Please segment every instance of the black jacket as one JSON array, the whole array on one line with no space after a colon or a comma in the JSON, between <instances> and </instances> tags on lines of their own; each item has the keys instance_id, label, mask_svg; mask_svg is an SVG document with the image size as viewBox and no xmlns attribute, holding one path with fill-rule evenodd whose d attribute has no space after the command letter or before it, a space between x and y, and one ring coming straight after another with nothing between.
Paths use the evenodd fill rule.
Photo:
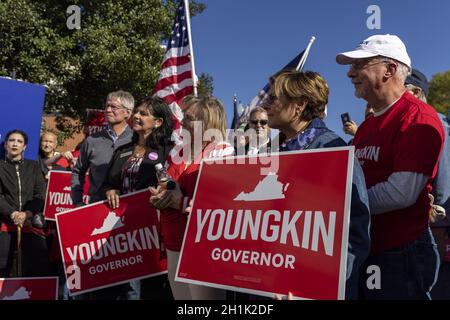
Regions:
<instances>
[{"instance_id":1,"label":"black jacket","mask_svg":"<svg viewBox=\"0 0 450 320\"><path fill-rule=\"evenodd\" d=\"M45 183L39 166L36 161L26 159L15 163L6 158L0 161L0 221L11 223L9 216L13 211L24 211L28 210L34 213L42 211L45 199ZM19 182L20 184L21 196L19 198ZM19 173L19 178L16 171L16 165Z\"/></svg>"},{"instance_id":2,"label":"black jacket","mask_svg":"<svg viewBox=\"0 0 450 320\"><path fill-rule=\"evenodd\" d=\"M37 161L38 163L44 178L44 182L46 177L49 171L50 171L45 163L46 158L39 155ZM63 171L71 171L66 168L62 166L55 163L55 164L52 165L52 170Z\"/></svg>"},{"instance_id":3,"label":"black jacket","mask_svg":"<svg viewBox=\"0 0 450 320\"><path fill-rule=\"evenodd\" d=\"M157 149L148 148L145 154L142 162L139 168L136 185L134 186L135 190L141 190L151 186L157 186L157 180L155 166L158 163L164 164L172 146L165 146ZM132 154L135 146L136 145L132 142L118 148L114 153L111 161L109 165L108 176L105 188L105 190L115 189L120 190L122 183L121 179L122 169ZM149 158L149 153L152 156Z\"/></svg>"}]
</instances>

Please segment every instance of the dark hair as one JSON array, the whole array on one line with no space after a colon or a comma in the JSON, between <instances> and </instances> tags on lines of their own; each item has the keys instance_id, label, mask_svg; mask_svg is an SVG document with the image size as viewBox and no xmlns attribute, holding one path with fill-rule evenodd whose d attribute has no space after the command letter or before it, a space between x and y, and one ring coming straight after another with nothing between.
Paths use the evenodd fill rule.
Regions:
<instances>
[{"instance_id":1,"label":"dark hair","mask_svg":"<svg viewBox=\"0 0 450 320\"><path fill-rule=\"evenodd\" d=\"M24 144L27 145L28 143L28 136L24 131L17 129L13 129L6 134L4 142L6 143L9 138L12 134L18 134L22 135L22 136L24 140Z\"/></svg>"},{"instance_id":2,"label":"dark hair","mask_svg":"<svg viewBox=\"0 0 450 320\"><path fill-rule=\"evenodd\" d=\"M134 110L133 115L137 110L137 108L144 106L154 117L163 119L162 125L154 128L146 140L146 146L155 149L157 149L162 146L173 145L173 141L171 139L173 128L173 116L171 111L169 107L161 98L157 97L145 97L140 103ZM135 143L138 141L138 135L134 132L132 141Z\"/></svg>"}]
</instances>

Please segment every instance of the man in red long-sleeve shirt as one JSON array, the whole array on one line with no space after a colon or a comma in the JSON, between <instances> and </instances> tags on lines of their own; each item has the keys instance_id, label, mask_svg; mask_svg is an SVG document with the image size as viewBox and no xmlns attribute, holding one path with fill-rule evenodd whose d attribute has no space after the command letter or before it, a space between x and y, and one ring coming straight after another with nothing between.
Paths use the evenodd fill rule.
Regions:
<instances>
[{"instance_id":1,"label":"man in red long-sleeve shirt","mask_svg":"<svg viewBox=\"0 0 450 320\"><path fill-rule=\"evenodd\" d=\"M355 95L367 101L374 110L374 115L365 120L358 129L353 142L356 149L355 154L363 169L367 186L371 213L371 236L372 244L371 253L366 262L366 266L374 265L380 268L381 288L370 289L365 282L362 286L364 298L371 299L430 299L429 293L436 279L439 262L435 243L428 224L430 208L429 194L437 169L437 165L444 141L444 132L435 110L406 91L404 85L405 78L411 71L411 62L403 42L396 36L387 34L371 36L360 44L356 50L339 54L336 58L338 63L351 65L347 75L355 86Z\"/></svg>"}]
</instances>

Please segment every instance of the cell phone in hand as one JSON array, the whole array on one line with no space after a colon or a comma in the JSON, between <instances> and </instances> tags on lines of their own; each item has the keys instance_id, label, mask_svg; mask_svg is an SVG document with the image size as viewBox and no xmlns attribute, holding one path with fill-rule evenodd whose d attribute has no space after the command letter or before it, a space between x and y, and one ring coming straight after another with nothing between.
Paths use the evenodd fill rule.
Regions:
<instances>
[{"instance_id":1,"label":"cell phone in hand","mask_svg":"<svg viewBox=\"0 0 450 320\"><path fill-rule=\"evenodd\" d=\"M343 124L344 126L346 122L350 122L351 120L349 114L350 113L345 113L341 114L342 125Z\"/></svg>"}]
</instances>

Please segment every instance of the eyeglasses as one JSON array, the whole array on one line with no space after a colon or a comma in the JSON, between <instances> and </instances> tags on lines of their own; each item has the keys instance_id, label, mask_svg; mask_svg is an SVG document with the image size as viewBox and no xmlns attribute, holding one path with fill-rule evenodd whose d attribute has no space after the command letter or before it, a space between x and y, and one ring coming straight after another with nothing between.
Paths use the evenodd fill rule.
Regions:
<instances>
[{"instance_id":1,"label":"eyeglasses","mask_svg":"<svg viewBox=\"0 0 450 320\"><path fill-rule=\"evenodd\" d=\"M386 64L391 64L391 61L384 59L383 60L374 62L375 63L368 63L373 60L362 60L356 61L351 64L351 68L352 68L355 70L360 70L367 67L383 63Z\"/></svg>"},{"instance_id":2,"label":"eyeglasses","mask_svg":"<svg viewBox=\"0 0 450 320\"><path fill-rule=\"evenodd\" d=\"M121 106L117 106L110 104L106 104L105 106L105 110L108 110L106 109L111 108L112 111L115 112L120 109L125 109L125 107Z\"/></svg>"},{"instance_id":3,"label":"eyeglasses","mask_svg":"<svg viewBox=\"0 0 450 320\"><path fill-rule=\"evenodd\" d=\"M260 126L264 126L268 124L268 120L250 120L250 123L254 124L252 125L257 125L258 123L262 125Z\"/></svg>"}]
</instances>

